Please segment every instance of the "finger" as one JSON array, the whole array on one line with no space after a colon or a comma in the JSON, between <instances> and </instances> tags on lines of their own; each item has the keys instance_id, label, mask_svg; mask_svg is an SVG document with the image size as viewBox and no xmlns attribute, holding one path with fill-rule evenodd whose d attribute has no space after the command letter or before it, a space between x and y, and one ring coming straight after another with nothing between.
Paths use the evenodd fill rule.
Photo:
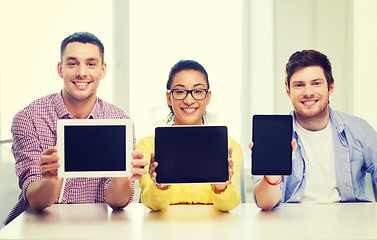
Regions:
<instances>
[{"instance_id":1,"label":"finger","mask_svg":"<svg viewBox=\"0 0 377 240\"><path fill-rule=\"evenodd\" d=\"M294 149L298 149L296 148L298 147L296 139L292 139L291 143L292 147L292 152L296 150Z\"/></svg>"},{"instance_id":2,"label":"finger","mask_svg":"<svg viewBox=\"0 0 377 240\"><path fill-rule=\"evenodd\" d=\"M59 161L59 156L57 154L53 153L52 155L42 155L40 159L40 165L46 165L44 164L54 163L58 161Z\"/></svg>"},{"instance_id":3,"label":"finger","mask_svg":"<svg viewBox=\"0 0 377 240\"><path fill-rule=\"evenodd\" d=\"M147 173L147 170L143 168L132 168L131 171L132 174L135 175L143 175Z\"/></svg>"},{"instance_id":4,"label":"finger","mask_svg":"<svg viewBox=\"0 0 377 240\"><path fill-rule=\"evenodd\" d=\"M229 169L233 169L234 165L234 163L230 157L228 160Z\"/></svg>"},{"instance_id":5,"label":"finger","mask_svg":"<svg viewBox=\"0 0 377 240\"><path fill-rule=\"evenodd\" d=\"M133 159L131 162L132 166L135 168L143 168L148 165L148 160L144 159Z\"/></svg>"},{"instance_id":6,"label":"finger","mask_svg":"<svg viewBox=\"0 0 377 240\"><path fill-rule=\"evenodd\" d=\"M233 148L231 146L229 149L229 158L233 158L232 157Z\"/></svg>"},{"instance_id":7,"label":"finger","mask_svg":"<svg viewBox=\"0 0 377 240\"><path fill-rule=\"evenodd\" d=\"M141 150L133 150L132 155L134 160L135 159L143 159L143 157L144 159L143 154Z\"/></svg>"},{"instance_id":8,"label":"finger","mask_svg":"<svg viewBox=\"0 0 377 240\"><path fill-rule=\"evenodd\" d=\"M43 152L42 155L50 155L58 151L57 147L55 146L51 147L50 147Z\"/></svg>"},{"instance_id":9,"label":"finger","mask_svg":"<svg viewBox=\"0 0 377 240\"><path fill-rule=\"evenodd\" d=\"M60 163L54 163L52 164L47 164L40 166L40 170L42 174L43 173L49 172L55 170L56 170L60 167Z\"/></svg>"},{"instance_id":10,"label":"finger","mask_svg":"<svg viewBox=\"0 0 377 240\"><path fill-rule=\"evenodd\" d=\"M157 164L159 163L155 162L151 164L150 163L149 172L151 174L155 172L155 168L159 165Z\"/></svg>"},{"instance_id":11,"label":"finger","mask_svg":"<svg viewBox=\"0 0 377 240\"><path fill-rule=\"evenodd\" d=\"M151 154L150 162L153 163L155 162L155 154L153 151Z\"/></svg>"},{"instance_id":12,"label":"finger","mask_svg":"<svg viewBox=\"0 0 377 240\"><path fill-rule=\"evenodd\" d=\"M253 142L250 142L248 146L250 150L252 150L253 144Z\"/></svg>"}]
</instances>

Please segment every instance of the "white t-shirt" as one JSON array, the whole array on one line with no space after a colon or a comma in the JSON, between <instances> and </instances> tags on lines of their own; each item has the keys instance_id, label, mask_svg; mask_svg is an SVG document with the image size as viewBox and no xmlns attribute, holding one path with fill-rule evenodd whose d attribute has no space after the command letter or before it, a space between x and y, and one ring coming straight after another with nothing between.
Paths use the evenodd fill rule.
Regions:
<instances>
[{"instance_id":1,"label":"white t-shirt","mask_svg":"<svg viewBox=\"0 0 377 240\"><path fill-rule=\"evenodd\" d=\"M340 197L337 188L335 171L334 160L334 153L332 131L330 120L325 129L318 131L308 131L302 127L296 122L298 136L301 140L304 148L302 152L305 165L305 190L302 202L307 202L326 203L340 201Z\"/></svg>"}]
</instances>

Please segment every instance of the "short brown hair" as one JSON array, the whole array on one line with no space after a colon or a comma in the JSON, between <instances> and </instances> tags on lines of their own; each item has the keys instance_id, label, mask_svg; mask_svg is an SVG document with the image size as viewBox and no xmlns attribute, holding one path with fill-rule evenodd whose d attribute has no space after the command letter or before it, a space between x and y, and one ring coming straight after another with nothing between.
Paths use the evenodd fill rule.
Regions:
<instances>
[{"instance_id":1,"label":"short brown hair","mask_svg":"<svg viewBox=\"0 0 377 240\"><path fill-rule=\"evenodd\" d=\"M332 75L332 69L331 64L327 56L315 50L301 50L303 51L298 51L291 55L286 66L286 75L285 82L286 86L290 91L290 80L293 74L297 71L306 67L313 66L318 66L323 68L324 74L326 78L329 90L330 85L334 83L334 79Z\"/></svg>"}]
</instances>

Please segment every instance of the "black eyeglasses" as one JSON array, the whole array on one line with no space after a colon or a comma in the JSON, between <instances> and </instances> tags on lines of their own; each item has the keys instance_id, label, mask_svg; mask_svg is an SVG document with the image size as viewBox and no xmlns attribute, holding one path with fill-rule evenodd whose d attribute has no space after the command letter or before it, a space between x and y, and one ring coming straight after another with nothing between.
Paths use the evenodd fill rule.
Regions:
<instances>
[{"instance_id":1,"label":"black eyeglasses","mask_svg":"<svg viewBox=\"0 0 377 240\"><path fill-rule=\"evenodd\" d=\"M189 93L190 93L192 97L196 100L202 100L206 98L207 94L209 89L195 89L191 90L179 89L172 89L168 91L170 92L168 93L172 93L173 98L176 100L182 100L186 98Z\"/></svg>"}]
</instances>

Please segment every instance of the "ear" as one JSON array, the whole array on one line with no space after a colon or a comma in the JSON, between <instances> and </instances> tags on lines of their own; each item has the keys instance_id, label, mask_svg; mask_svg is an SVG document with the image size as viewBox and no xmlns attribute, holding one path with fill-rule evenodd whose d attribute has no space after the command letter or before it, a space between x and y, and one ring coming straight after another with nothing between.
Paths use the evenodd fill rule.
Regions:
<instances>
[{"instance_id":1,"label":"ear","mask_svg":"<svg viewBox=\"0 0 377 240\"><path fill-rule=\"evenodd\" d=\"M291 100L291 96L290 91L288 87L289 86L285 86L287 95Z\"/></svg>"},{"instance_id":2,"label":"ear","mask_svg":"<svg viewBox=\"0 0 377 240\"><path fill-rule=\"evenodd\" d=\"M62 64L60 61L57 65L57 70L59 75L63 80L62 68Z\"/></svg>"},{"instance_id":3,"label":"ear","mask_svg":"<svg viewBox=\"0 0 377 240\"><path fill-rule=\"evenodd\" d=\"M334 86L334 82L330 85L329 90L329 97L331 95L334 90L335 84Z\"/></svg>"},{"instance_id":4,"label":"ear","mask_svg":"<svg viewBox=\"0 0 377 240\"><path fill-rule=\"evenodd\" d=\"M166 91L166 96L168 105L171 106L172 106L172 102L170 93L168 92L170 91Z\"/></svg>"},{"instance_id":5,"label":"ear","mask_svg":"<svg viewBox=\"0 0 377 240\"><path fill-rule=\"evenodd\" d=\"M211 90L208 90L208 92L206 98L206 104L207 106L210 102L211 98Z\"/></svg>"},{"instance_id":6,"label":"ear","mask_svg":"<svg viewBox=\"0 0 377 240\"><path fill-rule=\"evenodd\" d=\"M103 79L106 75L107 70L107 66L106 63L104 63L102 64L101 73L101 79Z\"/></svg>"}]
</instances>

